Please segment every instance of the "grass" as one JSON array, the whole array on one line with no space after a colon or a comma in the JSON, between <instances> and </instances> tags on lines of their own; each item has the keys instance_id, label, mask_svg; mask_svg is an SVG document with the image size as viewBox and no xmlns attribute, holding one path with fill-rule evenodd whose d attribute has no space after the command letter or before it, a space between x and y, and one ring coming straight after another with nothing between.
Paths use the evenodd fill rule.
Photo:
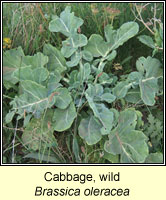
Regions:
<instances>
[{"instance_id":1,"label":"grass","mask_svg":"<svg viewBox=\"0 0 166 200\"><path fill-rule=\"evenodd\" d=\"M11 42L10 46L6 46L3 50L20 46L23 48L25 55L32 55L42 50L45 43L50 43L60 49L62 40L66 39L61 34L51 33L48 28L49 23L54 16L60 14L67 4L70 4L75 15L83 19L84 23L81 28L81 32L89 38L91 34L99 34L104 36L104 26L111 23L115 29L119 28L124 23L130 21L136 21L135 17L131 11L132 3L3 3L3 38L10 38ZM12 156L14 156L17 163L26 162L26 163L47 162L47 157L43 154L42 159L38 159L38 154L34 154L31 150L25 147L20 138L22 132L18 131L15 139L15 143L13 146L13 135L16 124L9 123L8 128L4 128L3 140L4 162L10 163L12 160ZM126 74L135 69L135 61L141 56L151 56L152 50L139 42L136 38L134 38L129 40L126 44L120 47L115 63L119 63L123 65L122 74ZM72 163L75 162L75 157L72 153L73 149L72 138L73 137L70 132L66 138L66 134L62 134L56 135L58 143L55 152L50 153L50 160L54 158L60 159L64 162ZM80 155L82 162L103 162L100 149L97 145L94 147L89 147L85 144L81 146ZM15 97L15 90L13 89L8 91L4 90L5 99L3 102L3 114L5 116L9 109L8 97ZM145 13L143 11L143 17L147 20L152 17L151 6L149 6ZM149 31L138 21L137 22L140 28L140 34L150 35ZM161 11L157 17L162 18L163 12L161 3L158 3L158 7ZM158 59L162 60L160 54ZM77 142L80 143L79 138L77 138ZM18 124L18 128L23 125ZM23 158L26 153L27 157ZM14 149L14 155L12 154Z\"/></svg>"},{"instance_id":2,"label":"grass","mask_svg":"<svg viewBox=\"0 0 166 200\"><path fill-rule=\"evenodd\" d=\"M7 37L11 38L12 42L11 49L20 45L23 47L25 54L33 54L38 51L41 51L44 43L50 43L59 47L60 47L62 38L59 34L52 34L48 29L49 22L55 14L59 15L62 10L66 7L67 3L3 3L3 37ZM129 3L70 3L73 12L75 12L76 16L80 17L84 20L84 24L81 28L81 31L89 37L93 33L104 35L104 26L108 23L113 23L115 29L125 22L134 20L134 17L131 12ZM115 9L112 11L108 9L108 8ZM111 13L114 11L115 13ZM116 15L117 11L117 17Z\"/></svg>"},{"instance_id":3,"label":"grass","mask_svg":"<svg viewBox=\"0 0 166 200\"><path fill-rule=\"evenodd\" d=\"M60 49L63 38L61 34L51 33L48 28L50 20L56 15L59 15L62 10L66 7L66 5L70 4L75 15L83 19L84 23L80 30L88 37L94 33L104 36L104 26L107 24L112 24L116 30L120 25L126 22L131 21L135 21L136 19L131 11L132 5L131 3L3 3L3 38L11 38L11 44L10 48L14 48L22 45L23 50L26 55L32 55L37 52L42 51L44 43L50 43ZM126 45L122 46L120 50L121 52L120 56L117 56L117 63L121 63L125 58L132 56L132 58L130 61L132 69L136 59L140 56L147 56L151 50L147 47L141 45L139 41L134 38L130 40L127 44L128 51L126 51ZM143 16L145 19L152 18L152 12L150 12L150 5L146 11L147 12L143 12ZM150 34L141 23L137 21L140 27L140 34ZM160 8L163 6L159 4Z\"/></svg>"}]
</instances>

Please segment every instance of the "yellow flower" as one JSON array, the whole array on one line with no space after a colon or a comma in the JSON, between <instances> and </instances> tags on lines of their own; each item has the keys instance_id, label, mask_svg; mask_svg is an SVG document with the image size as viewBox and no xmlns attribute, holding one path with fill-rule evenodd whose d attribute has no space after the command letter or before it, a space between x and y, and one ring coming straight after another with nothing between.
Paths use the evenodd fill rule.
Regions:
<instances>
[{"instance_id":1,"label":"yellow flower","mask_svg":"<svg viewBox=\"0 0 166 200\"><path fill-rule=\"evenodd\" d=\"M9 38L3 38L3 49L10 49L11 47L11 39Z\"/></svg>"},{"instance_id":2,"label":"yellow flower","mask_svg":"<svg viewBox=\"0 0 166 200\"><path fill-rule=\"evenodd\" d=\"M3 38L3 41L7 44L11 44L11 39L9 38Z\"/></svg>"}]
</instances>

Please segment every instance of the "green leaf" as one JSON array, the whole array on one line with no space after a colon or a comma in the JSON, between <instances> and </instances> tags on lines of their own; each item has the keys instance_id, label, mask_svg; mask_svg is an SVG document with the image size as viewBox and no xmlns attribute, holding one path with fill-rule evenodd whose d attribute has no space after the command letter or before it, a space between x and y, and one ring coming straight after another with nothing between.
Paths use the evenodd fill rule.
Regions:
<instances>
[{"instance_id":1,"label":"green leaf","mask_svg":"<svg viewBox=\"0 0 166 200\"><path fill-rule=\"evenodd\" d=\"M119 163L119 156L118 155L114 155L107 152L104 152L104 154L103 158L104 158L112 163Z\"/></svg>"},{"instance_id":2,"label":"green leaf","mask_svg":"<svg viewBox=\"0 0 166 200\"><path fill-rule=\"evenodd\" d=\"M100 84L104 85L107 84L111 84L113 81L113 79L109 77L107 73L103 72L102 74L98 79Z\"/></svg>"},{"instance_id":3,"label":"green leaf","mask_svg":"<svg viewBox=\"0 0 166 200\"><path fill-rule=\"evenodd\" d=\"M94 114L96 118L98 118L103 127L101 128L101 132L103 135L108 134L111 129L112 129L113 117L113 113L103 104L95 103L95 101L99 102L100 101L107 101L111 102L113 99L114 98L113 95L111 95L105 94L102 99L103 91L103 87L99 84L97 84L94 86L90 84L89 83L88 88L85 93L85 95L90 107L93 111Z\"/></svg>"},{"instance_id":4,"label":"green leaf","mask_svg":"<svg viewBox=\"0 0 166 200\"><path fill-rule=\"evenodd\" d=\"M86 90L86 94L90 97L92 98L99 97L103 94L103 86L99 85L101 84L96 84L93 86L92 84L88 84L88 89Z\"/></svg>"},{"instance_id":5,"label":"green leaf","mask_svg":"<svg viewBox=\"0 0 166 200\"><path fill-rule=\"evenodd\" d=\"M139 85L140 87L141 97L143 101L146 105L153 106L155 103L155 96L158 90L157 79L153 77L152 78L148 78L146 79L140 80Z\"/></svg>"},{"instance_id":6,"label":"green leaf","mask_svg":"<svg viewBox=\"0 0 166 200\"><path fill-rule=\"evenodd\" d=\"M39 119L32 118L28 124L27 125L23 133L22 138L23 143L31 149L35 151L38 150L44 149L46 147L51 145L56 141L53 135L53 130L52 121L53 111L50 109Z\"/></svg>"},{"instance_id":7,"label":"green leaf","mask_svg":"<svg viewBox=\"0 0 166 200\"><path fill-rule=\"evenodd\" d=\"M104 27L104 29L105 37L107 41L110 45L111 46L115 43L116 39L117 31L115 30L113 30L113 26L109 24L108 25Z\"/></svg>"},{"instance_id":8,"label":"green leaf","mask_svg":"<svg viewBox=\"0 0 166 200\"><path fill-rule=\"evenodd\" d=\"M111 128L112 129L114 117L113 111L112 113L108 108L106 108L104 104L96 104L97 112L94 112L94 109L93 111L96 117L98 117L98 118L103 126L101 129L101 131L102 135L106 135L110 133Z\"/></svg>"},{"instance_id":9,"label":"green leaf","mask_svg":"<svg viewBox=\"0 0 166 200\"><path fill-rule=\"evenodd\" d=\"M113 87L113 95L116 96L117 99L120 99L125 97L127 93L131 86L127 81L122 81L124 82L119 82L115 87L114 89Z\"/></svg>"},{"instance_id":10,"label":"green leaf","mask_svg":"<svg viewBox=\"0 0 166 200\"><path fill-rule=\"evenodd\" d=\"M135 89L130 89L127 93L125 97L125 100L128 102L135 104L137 103L138 104L142 103L141 97L140 94L140 89L138 88L133 88Z\"/></svg>"},{"instance_id":11,"label":"green leaf","mask_svg":"<svg viewBox=\"0 0 166 200\"><path fill-rule=\"evenodd\" d=\"M117 125L119 117L119 113L116 109L112 108L111 107L110 111L113 112L114 115L113 126L114 127Z\"/></svg>"},{"instance_id":12,"label":"green leaf","mask_svg":"<svg viewBox=\"0 0 166 200\"><path fill-rule=\"evenodd\" d=\"M34 68L27 66L29 67L23 67L19 69L15 70L15 73L14 71L13 76L19 80L20 81L27 80L31 80L37 83L42 84L44 80L45 81L48 77L49 73L47 69L43 67L39 67L32 69Z\"/></svg>"},{"instance_id":13,"label":"green leaf","mask_svg":"<svg viewBox=\"0 0 166 200\"><path fill-rule=\"evenodd\" d=\"M150 36L145 35L141 35L141 36L136 37L139 39L140 43L141 42L149 47L154 49L155 47L156 49L155 44L153 40Z\"/></svg>"},{"instance_id":14,"label":"green leaf","mask_svg":"<svg viewBox=\"0 0 166 200\"><path fill-rule=\"evenodd\" d=\"M88 79L91 72L90 64L89 63L85 63L83 67L82 76L83 77L83 81L89 80Z\"/></svg>"},{"instance_id":15,"label":"green leaf","mask_svg":"<svg viewBox=\"0 0 166 200\"><path fill-rule=\"evenodd\" d=\"M11 87L13 87L12 84L16 84L18 81L23 80L33 80L34 73L31 71L34 70L34 72L36 68L41 68L37 70L39 71L42 75L43 74L42 70L44 69L43 67L48 61L48 57L43 55L42 53L38 53L33 56L25 56L23 52L21 47L18 47L18 48L6 51L3 55L3 75L4 83L5 87L9 89ZM39 78L41 78L39 74L38 73Z\"/></svg>"},{"instance_id":16,"label":"green leaf","mask_svg":"<svg viewBox=\"0 0 166 200\"><path fill-rule=\"evenodd\" d=\"M145 163L163 163L163 154L161 153L153 153L149 154L149 155L146 159Z\"/></svg>"},{"instance_id":17,"label":"green leaf","mask_svg":"<svg viewBox=\"0 0 166 200\"><path fill-rule=\"evenodd\" d=\"M12 120L15 114L15 111L11 111L8 113L7 114L5 118L5 122L7 123L10 123Z\"/></svg>"},{"instance_id":18,"label":"green leaf","mask_svg":"<svg viewBox=\"0 0 166 200\"><path fill-rule=\"evenodd\" d=\"M60 74L61 73L66 70L66 62L64 57L61 52L51 45L49 44L45 44L44 46L43 53L48 56L49 60L49 62L47 64L47 68L49 71L53 71L57 70Z\"/></svg>"},{"instance_id":19,"label":"green leaf","mask_svg":"<svg viewBox=\"0 0 166 200\"><path fill-rule=\"evenodd\" d=\"M69 93L67 88L59 88L56 90L57 96L56 94L56 99L55 106L61 109L66 109L70 103L71 103L72 99L70 95L70 93Z\"/></svg>"},{"instance_id":20,"label":"green leaf","mask_svg":"<svg viewBox=\"0 0 166 200\"><path fill-rule=\"evenodd\" d=\"M127 63L129 63L129 62L133 57L134 56L129 56L127 57L121 61L120 65L122 66Z\"/></svg>"},{"instance_id":21,"label":"green leaf","mask_svg":"<svg viewBox=\"0 0 166 200\"><path fill-rule=\"evenodd\" d=\"M146 73L145 77L148 78L153 77L157 78L158 76L158 72L160 73L159 71L161 64L159 60L155 58L153 58L149 56L144 63L144 68L145 66Z\"/></svg>"},{"instance_id":22,"label":"green leaf","mask_svg":"<svg viewBox=\"0 0 166 200\"><path fill-rule=\"evenodd\" d=\"M146 58L142 57L140 57L136 62L136 67L139 72L143 75L145 70L144 63L146 60Z\"/></svg>"},{"instance_id":23,"label":"green leaf","mask_svg":"<svg viewBox=\"0 0 166 200\"><path fill-rule=\"evenodd\" d=\"M19 48L12 49L5 52L3 52L3 81L6 82L4 81L14 84L16 84L18 81L19 80L14 77L13 76L13 72L19 68L24 67L27 65L22 62L22 57L23 59L24 55L23 51L21 47L17 47ZM9 86L5 85L7 88L8 89L13 86L8 84L8 85Z\"/></svg>"},{"instance_id":24,"label":"green leaf","mask_svg":"<svg viewBox=\"0 0 166 200\"><path fill-rule=\"evenodd\" d=\"M32 114L29 114L25 116L24 119L24 125L22 126L26 127L32 117Z\"/></svg>"},{"instance_id":25,"label":"green leaf","mask_svg":"<svg viewBox=\"0 0 166 200\"><path fill-rule=\"evenodd\" d=\"M59 83L62 77L60 73L57 71L53 71L55 72L51 72L47 83L48 95L50 95L53 91L54 93L56 89L62 85Z\"/></svg>"},{"instance_id":26,"label":"green leaf","mask_svg":"<svg viewBox=\"0 0 166 200\"><path fill-rule=\"evenodd\" d=\"M138 129L139 130L142 126L143 128L144 123L143 118L142 120L143 114L139 111L134 109L137 115L137 120L136 129Z\"/></svg>"},{"instance_id":27,"label":"green leaf","mask_svg":"<svg viewBox=\"0 0 166 200\"><path fill-rule=\"evenodd\" d=\"M74 135L73 137L73 143L72 148L73 146L72 150L73 148L73 152L75 156L76 162L79 163L81 162L81 159L79 153L79 147L77 139Z\"/></svg>"},{"instance_id":28,"label":"green leaf","mask_svg":"<svg viewBox=\"0 0 166 200\"><path fill-rule=\"evenodd\" d=\"M21 84L21 86L24 92L30 95L32 99L41 100L42 98L46 98L47 96L47 89L43 86L32 81L26 80L27 81L22 81Z\"/></svg>"},{"instance_id":29,"label":"green leaf","mask_svg":"<svg viewBox=\"0 0 166 200\"><path fill-rule=\"evenodd\" d=\"M66 130L70 128L73 122L77 115L75 107L73 102L71 102L69 106L65 109L58 109L60 108L55 109L53 118L54 124L53 124L55 132L56 131L61 132Z\"/></svg>"},{"instance_id":30,"label":"green leaf","mask_svg":"<svg viewBox=\"0 0 166 200\"><path fill-rule=\"evenodd\" d=\"M103 127L101 128L101 132L103 135L108 134L111 129L112 129L113 117L113 113L107 108L106 108L104 104L100 104L94 103L93 98L91 98L86 92L86 97L88 101L90 107L93 111L94 114L96 118L98 118Z\"/></svg>"},{"instance_id":31,"label":"green leaf","mask_svg":"<svg viewBox=\"0 0 166 200\"><path fill-rule=\"evenodd\" d=\"M75 16L73 12L71 14L71 7L69 6L67 6L64 11L60 14L60 17L56 16L55 17L49 24L49 30L52 32L60 32L66 36L68 37L77 32L77 29L83 24L83 20Z\"/></svg>"},{"instance_id":32,"label":"green leaf","mask_svg":"<svg viewBox=\"0 0 166 200\"><path fill-rule=\"evenodd\" d=\"M109 93L103 93L105 94L101 95L101 100L103 101L107 101L105 102L111 103L115 101L116 97L113 95Z\"/></svg>"},{"instance_id":33,"label":"green leaf","mask_svg":"<svg viewBox=\"0 0 166 200\"><path fill-rule=\"evenodd\" d=\"M66 40L62 42L62 47L61 51L64 56L64 57L68 58L72 55L77 51L79 47L82 47L86 45L87 43L87 38L85 35L81 34L78 34L76 33L74 34Z\"/></svg>"},{"instance_id":34,"label":"green leaf","mask_svg":"<svg viewBox=\"0 0 166 200\"><path fill-rule=\"evenodd\" d=\"M23 59L23 63L26 63L24 64L28 66L31 65L32 67L33 68L37 68L44 67L48 62L48 57L46 56L42 53L38 52L38 53L32 56L24 56Z\"/></svg>"},{"instance_id":35,"label":"green leaf","mask_svg":"<svg viewBox=\"0 0 166 200\"><path fill-rule=\"evenodd\" d=\"M133 83L138 85L140 80L141 80L142 76L143 75L139 72L132 72L128 75L128 80L131 82L135 82Z\"/></svg>"},{"instance_id":36,"label":"green leaf","mask_svg":"<svg viewBox=\"0 0 166 200\"><path fill-rule=\"evenodd\" d=\"M147 137L140 131L135 130L135 127L137 123L137 115L135 111L130 109L126 110L121 112L119 118L119 122L117 126L109 135L109 140L105 142L104 148L106 152L116 155L120 154L122 163L143 163L145 160L148 154L148 147L146 143Z\"/></svg>"},{"instance_id":37,"label":"green leaf","mask_svg":"<svg viewBox=\"0 0 166 200\"><path fill-rule=\"evenodd\" d=\"M38 83L41 84L48 78L49 73L47 69L42 67L41 69L41 67L39 68L40 67L36 68L33 70L33 80Z\"/></svg>"},{"instance_id":38,"label":"green leaf","mask_svg":"<svg viewBox=\"0 0 166 200\"><path fill-rule=\"evenodd\" d=\"M136 65L137 69L140 73L144 74L144 71L146 71L145 77L148 78L153 77L157 78L157 77L161 76L162 72L161 71L161 67L160 69L161 64L159 60L155 58L153 58L149 56L147 58L141 57L137 60Z\"/></svg>"},{"instance_id":39,"label":"green leaf","mask_svg":"<svg viewBox=\"0 0 166 200\"><path fill-rule=\"evenodd\" d=\"M82 50L83 57L86 61L90 61L89 62L93 60L93 58L92 54L88 51L84 50L83 52Z\"/></svg>"},{"instance_id":40,"label":"green leaf","mask_svg":"<svg viewBox=\"0 0 166 200\"><path fill-rule=\"evenodd\" d=\"M62 53L64 57L68 58L74 54L78 49L78 47L72 45L72 41L71 38L68 38L68 39L62 42L62 46L63 45L61 49L61 53Z\"/></svg>"},{"instance_id":41,"label":"green leaf","mask_svg":"<svg viewBox=\"0 0 166 200\"><path fill-rule=\"evenodd\" d=\"M80 124L78 129L80 137L85 140L88 145L92 145L95 144L101 140L102 136L100 130L102 127L100 123L98 121L94 116L91 116L91 117L84 119L81 120Z\"/></svg>"},{"instance_id":42,"label":"green leaf","mask_svg":"<svg viewBox=\"0 0 166 200\"><path fill-rule=\"evenodd\" d=\"M114 50L105 58L109 61L111 61L116 57L117 53L117 52L118 51Z\"/></svg>"},{"instance_id":43,"label":"green leaf","mask_svg":"<svg viewBox=\"0 0 166 200\"><path fill-rule=\"evenodd\" d=\"M118 47L122 45L128 40L137 34L139 30L139 27L137 23L135 22L126 22L128 23L124 23L117 31L116 38L114 35L115 39L114 42L110 49L110 50L114 50L118 48Z\"/></svg>"},{"instance_id":44,"label":"green leaf","mask_svg":"<svg viewBox=\"0 0 166 200\"><path fill-rule=\"evenodd\" d=\"M162 47L163 45L163 40L160 36L159 30L156 28L154 28L154 31L155 35L154 33L155 42L158 47Z\"/></svg>"},{"instance_id":45,"label":"green leaf","mask_svg":"<svg viewBox=\"0 0 166 200\"><path fill-rule=\"evenodd\" d=\"M101 128L101 133L104 135L109 133L112 128L113 124L113 116L114 116L113 112L112 112L107 108L103 105L105 104L98 104L98 105L96 104L97 109L99 114L98 117L100 120L103 126L102 130Z\"/></svg>"},{"instance_id":46,"label":"green leaf","mask_svg":"<svg viewBox=\"0 0 166 200\"><path fill-rule=\"evenodd\" d=\"M77 66L79 62L82 57L82 54L81 53L76 51L71 57L71 61L66 62L66 63L68 67L72 67Z\"/></svg>"},{"instance_id":47,"label":"green leaf","mask_svg":"<svg viewBox=\"0 0 166 200\"><path fill-rule=\"evenodd\" d=\"M13 77L17 79L18 81L27 80L33 80L33 71L31 66L25 66L27 67L23 67L16 69L13 73Z\"/></svg>"},{"instance_id":48,"label":"green leaf","mask_svg":"<svg viewBox=\"0 0 166 200\"><path fill-rule=\"evenodd\" d=\"M52 101L48 95L47 88L35 82L28 80L21 82L21 87L23 91L23 94L18 97L16 96L12 102L9 104L13 105L13 109L19 113L19 114L23 114L25 110L28 113L32 112L36 117L38 117L43 113L45 109L52 106L55 102L55 98L53 96Z\"/></svg>"},{"instance_id":49,"label":"green leaf","mask_svg":"<svg viewBox=\"0 0 166 200\"><path fill-rule=\"evenodd\" d=\"M144 133L148 136L149 140L149 144L151 152L162 152L163 150L163 144L164 146L163 137L163 130L164 132L163 123L163 113L159 112L156 112L157 110L155 109L156 115L157 113L158 117L154 117L154 115L150 114L149 114L147 118L148 122L146 123L145 124L143 128L144 128Z\"/></svg>"},{"instance_id":50,"label":"green leaf","mask_svg":"<svg viewBox=\"0 0 166 200\"><path fill-rule=\"evenodd\" d=\"M107 56L107 55L109 52L109 45L105 42L101 36L96 34L92 34L90 38L89 39L87 46L84 48L85 50L90 52L93 56L93 57L97 57L101 56L103 57Z\"/></svg>"},{"instance_id":51,"label":"green leaf","mask_svg":"<svg viewBox=\"0 0 166 200\"><path fill-rule=\"evenodd\" d=\"M75 82L79 81L77 80L78 74L78 70L73 70L70 74L70 78L69 82L70 86L73 86Z\"/></svg>"}]
</instances>

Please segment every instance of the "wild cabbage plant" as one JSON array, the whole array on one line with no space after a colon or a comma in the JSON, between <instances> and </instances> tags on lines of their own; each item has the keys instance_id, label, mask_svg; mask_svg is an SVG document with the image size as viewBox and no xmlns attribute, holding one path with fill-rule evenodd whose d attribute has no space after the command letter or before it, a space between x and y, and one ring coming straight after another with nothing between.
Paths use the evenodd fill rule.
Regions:
<instances>
[{"instance_id":1,"label":"wild cabbage plant","mask_svg":"<svg viewBox=\"0 0 166 200\"><path fill-rule=\"evenodd\" d=\"M89 39L85 35L80 32L80 28L83 24L83 20L77 17L71 11L71 7L67 6L60 16L55 16L49 24L49 30L55 33L55 38L57 32L61 33L65 39L60 50L50 44L44 44L43 53L38 53L33 56L25 56L21 47L4 52L3 57L3 66L4 72L3 76L4 86L8 89L19 85L18 95L10 102L11 108L10 112L6 116L6 123L10 123L15 115L17 120L23 119L24 125L24 131L22 137L22 141L31 149L36 151L40 148L46 148L56 142L53 133L62 132L71 130L75 141L77 133L88 145L94 145L103 140L104 142L103 151L112 156L117 158L115 162L126 163L143 163L149 154L149 150L147 142L147 138L140 128L143 124L142 117L142 113L132 108L127 108L120 111L116 109L115 104L119 99L123 99L127 102L134 104L141 103L152 107L155 103L155 97L159 92L159 80L162 76L162 73L160 61L151 57L141 57L137 60L136 65L137 71L129 73L124 81L119 81L116 76L105 72L105 65L112 62L117 55L117 49L131 38L135 36L139 30L139 25L135 22L127 22L115 31L111 25L107 25L104 29L104 38L100 35L96 34L92 34ZM45 142L43 146L42 140Z\"/></svg>"}]
</instances>

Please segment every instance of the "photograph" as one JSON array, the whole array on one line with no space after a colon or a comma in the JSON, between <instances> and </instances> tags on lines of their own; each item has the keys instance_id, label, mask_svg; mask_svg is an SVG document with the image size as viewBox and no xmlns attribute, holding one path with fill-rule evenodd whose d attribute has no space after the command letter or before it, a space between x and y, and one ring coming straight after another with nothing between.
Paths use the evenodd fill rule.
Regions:
<instances>
[{"instance_id":1,"label":"photograph","mask_svg":"<svg viewBox=\"0 0 166 200\"><path fill-rule=\"evenodd\" d=\"M108 2L90 2L86 1L80 2L27 2L13 2L2 2L2 29L1 33L2 53L2 78L1 89L2 93L1 104L2 108L1 165L73 165L159 165L163 165L165 161L165 136L164 132L165 96L165 79L164 75L165 69L164 42L165 36L163 30L165 23L165 4L161 2Z\"/></svg>"}]
</instances>

